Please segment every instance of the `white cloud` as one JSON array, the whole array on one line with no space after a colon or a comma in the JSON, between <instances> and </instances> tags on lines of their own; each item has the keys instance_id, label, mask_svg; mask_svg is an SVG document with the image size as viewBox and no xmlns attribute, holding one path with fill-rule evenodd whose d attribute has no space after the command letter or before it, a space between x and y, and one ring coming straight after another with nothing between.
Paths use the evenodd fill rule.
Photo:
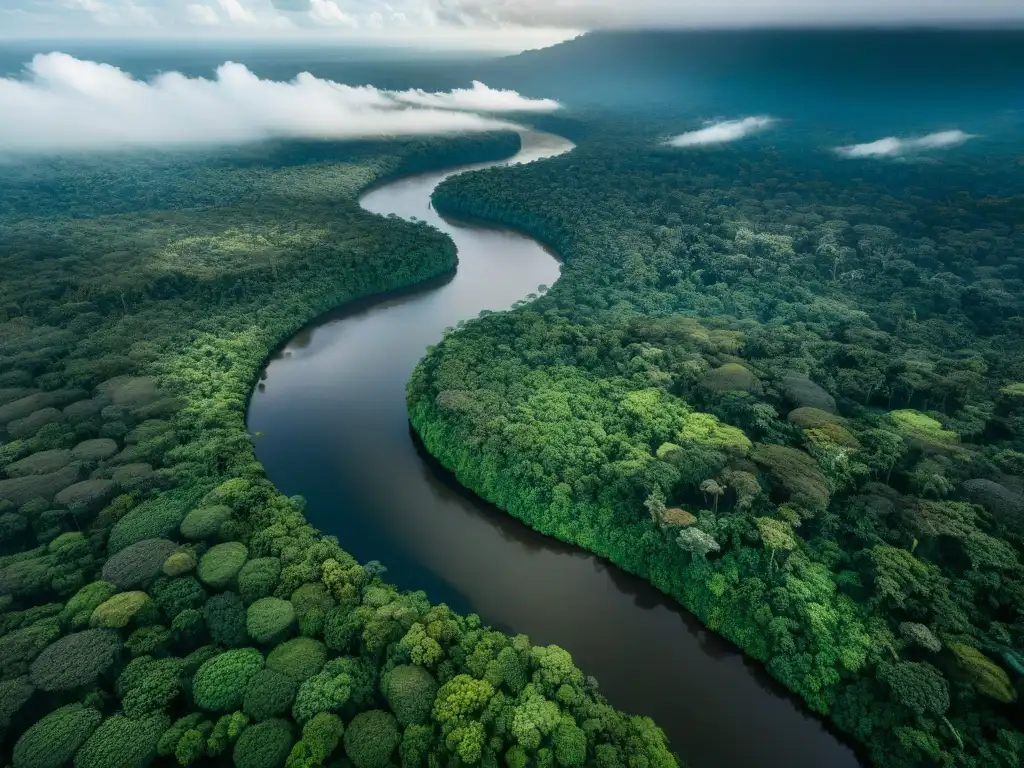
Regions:
<instances>
[{"instance_id":1,"label":"white cloud","mask_svg":"<svg viewBox=\"0 0 1024 768\"><path fill-rule=\"evenodd\" d=\"M847 158L861 158L894 157L916 152L947 148L960 145L977 136L958 130L948 130L917 137L903 138L887 137L871 142L836 148L837 153Z\"/></svg>"},{"instance_id":2,"label":"white cloud","mask_svg":"<svg viewBox=\"0 0 1024 768\"><path fill-rule=\"evenodd\" d=\"M219 67L215 79L190 78L174 71L147 82L138 80L112 66L77 59L61 52L35 56L24 79L0 78L0 114L18 116L0 122L0 153L46 153L143 147L235 144L274 138L310 138L339 139L468 132L513 127L510 123L474 113L558 107L557 102L527 100L514 92L496 91L475 83L473 89L445 94L382 91L371 86L351 87L302 73L290 82L261 80L242 65L228 62Z\"/></svg>"},{"instance_id":3,"label":"white cloud","mask_svg":"<svg viewBox=\"0 0 1024 768\"><path fill-rule=\"evenodd\" d=\"M63 0L63 7L72 11L84 12L95 22L103 26L150 26L156 23L150 9L131 0Z\"/></svg>"},{"instance_id":4,"label":"white cloud","mask_svg":"<svg viewBox=\"0 0 1024 768\"><path fill-rule=\"evenodd\" d=\"M218 0L218 3L230 22L240 24L250 24L255 25L259 21L256 15L242 4L239 0Z\"/></svg>"},{"instance_id":5,"label":"white cloud","mask_svg":"<svg viewBox=\"0 0 1024 768\"><path fill-rule=\"evenodd\" d=\"M360 23L352 16L343 12L333 0L311 0L311 6L309 10L309 15L312 20L319 24L357 28Z\"/></svg>"},{"instance_id":6,"label":"white cloud","mask_svg":"<svg viewBox=\"0 0 1024 768\"><path fill-rule=\"evenodd\" d=\"M738 140L765 129L774 122L773 118L765 116L752 116L737 120L724 121L710 124L701 129L684 133L667 140L666 144L676 147L687 147L730 142Z\"/></svg>"},{"instance_id":7,"label":"white cloud","mask_svg":"<svg viewBox=\"0 0 1024 768\"><path fill-rule=\"evenodd\" d=\"M186 7L186 17L190 23L199 26L215 26L219 25L221 21L218 15L214 9L208 5L196 4L191 4Z\"/></svg>"},{"instance_id":8,"label":"white cloud","mask_svg":"<svg viewBox=\"0 0 1024 768\"><path fill-rule=\"evenodd\" d=\"M1024 20L1024 4L1017 0L918 0L741 0L590 0L431 0L433 5L449 14L491 23L506 23L579 29L690 27L699 28L714 26L724 27L875 24L942 23L965 21L991 21Z\"/></svg>"},{"instance_id":9,"label":"white cloud","mask_svg":"<svg viewBox=\"0 0 1024 768\"><path fill-rule=\"evenodd\" d=\"M512 90L493 89L478 81L474 81L470 89L458 89L444 93L431 93L419 89L396 93L393 98L406 104L444 110L466 110L484 112L548 112L557 110L561 106L557 101L550 99L529 99Z\"/></svg>"}]
</instances>

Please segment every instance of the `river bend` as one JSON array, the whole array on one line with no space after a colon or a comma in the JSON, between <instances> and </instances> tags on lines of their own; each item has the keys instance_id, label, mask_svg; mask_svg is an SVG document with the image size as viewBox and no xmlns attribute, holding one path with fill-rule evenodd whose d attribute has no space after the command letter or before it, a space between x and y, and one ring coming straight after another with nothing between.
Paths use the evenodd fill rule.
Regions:
<instances>
[{"instance_id":1,"label":"river bend","mask_svg":"<svg viewBox=\"0 0 1024 768\"><path fill-rule=\"evenodd\" d=\"M256 454L281 492L305 496L309 523L334 536L360 561L379 560L389 569L386 578L404 589L424 589L434 602L444 601L460 612L475 612L495 628L529 635L535 644L558 644L570 651L579 667L599 680L601 690L616 708L653 717L666 731L674 748L692 768L854 768L855 755L737 650L703 627L650 585L591 555L538 534L458 487L419 447L410 432L405 405L405 385L427 346L439 341L445 328L477 316L482 309L502 310L558 279L559 262L535 241L514 233L459 224L441 219L428 205L434 186L462 168L395 181L368 192L360 202L372 212L428 222L450 236L459 250L456 276L395 297L358 302L303 329L270 360L253 395L248 415L249 430L264 434L256 443ZM571 150L571 143L549 134L526 133L522 151L508 162L528 162Z\"/></svg>"}]
</instances>

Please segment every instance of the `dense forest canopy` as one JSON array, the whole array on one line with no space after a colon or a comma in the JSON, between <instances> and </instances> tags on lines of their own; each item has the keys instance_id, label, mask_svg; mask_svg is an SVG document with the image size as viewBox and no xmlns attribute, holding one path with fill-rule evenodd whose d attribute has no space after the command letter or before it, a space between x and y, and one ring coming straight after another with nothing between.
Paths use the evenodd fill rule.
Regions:
<instances>
[{"instance_id":1,"label":"dense forest canopy","mask_svg":"<svg viewBox=\"0 0 1024 768\"><path fill-rule=\"evenodd\" d=\"M302 498L284 498L266 478L243 422L249 390L272 349L314 317L345 302L451 273L457 261L451 241L426 225L371 215L360 208L356 195L374 183L423 170L510 157L521 146L515 133L370 144L288 143L206 154L114 155L4 165L0 183L0 639L0 763L18 768L127 768L152 764L372 768L395 766L679 766L655 723L614 710L562 649L499 633L416 592L402 594L383 579L380 563L361 564L305 522Z\"/></svg>"},{"instance_id":2,"label":"dense forest canopy","mask_svg":"<svg viewBox=\"0 0 1024 768\"><path fill-rule=\"evenodd\" d=\"M488 315L449 332L421 363L407 389L412 423L430 450L468 487L543 532L591 550L648 579L759 661L779 680L866 747L876 766L1019 766L1024 758L1024 566L1024 239L1020 157L995 144L924 158L847 161L802 138L760 137L729 145L679 150L658 145L663 126L652 120L640 128L594 124L575 153L546 163L460 175L439 185L432 200L443 213L502 223L552 244L565 260L561 279L545 296L510 313Z\"/></svg>"}]
</instances>

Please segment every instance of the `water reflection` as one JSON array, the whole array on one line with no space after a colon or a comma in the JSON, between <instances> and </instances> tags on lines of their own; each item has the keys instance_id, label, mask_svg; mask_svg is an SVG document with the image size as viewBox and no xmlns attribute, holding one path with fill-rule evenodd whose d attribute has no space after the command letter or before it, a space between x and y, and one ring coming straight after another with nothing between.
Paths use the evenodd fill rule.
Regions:
<instances>
[{"instance_id":1,"label":"water reflection","mask_svg":"<svg viewBox=\"0 0 1024 768\"><path fill-rule=\"evenodd\" d=\"M310 522L336 537L359 560L381 560L388 568L388 577L403 588L419 589L461 611L474 611L495 627L567 648L581 668L599 679L602 691L616 707L654 717L667 731L675 749L694 768L732 766L806 768L857 766L855 755L755 666L651 586L582 551L540 535L465 491L423 451L409 431L404 398L405 383L427 346L437 342L445 329L486 309L501 310L558 279L559 264L535 242L518 235L443 221L429 206L430 191L446 174L431 174L389 184L366 195L362 204L371 211L424 220L450 234L460 251L457 275L421 289L356 304L300 332L267 366L267 389L255 391L249 414L249 430L266 435L256 443L259 458L283 492L307 497ZM517 161L567 150L570 145L554 136L534 135Z\"/></svg>"}]
</instances>

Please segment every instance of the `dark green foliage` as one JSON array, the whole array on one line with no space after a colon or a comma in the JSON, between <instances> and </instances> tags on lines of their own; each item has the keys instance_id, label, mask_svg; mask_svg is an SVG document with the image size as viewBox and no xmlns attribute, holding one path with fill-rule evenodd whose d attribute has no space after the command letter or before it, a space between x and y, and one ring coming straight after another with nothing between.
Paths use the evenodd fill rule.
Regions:
<instances>
[{"instance_id":1,"label":"dark green foliage","mask_svg":"<svg viewBox=\"0 0 1024 768\"><path fill-rule=\"evenodd\" d=\"M102 569L103 579L116 585L121 591L144 586L161 572L164 562L177 547L175 543L165 539L148 539L130 545L107 560Z\"/></svg>"},{"instance_id":2,"label":"dark green foliage","mask_svg":"<svg viewBox=\"0 0 1024 768\"><path fill-rule=\"evenodd\" d=\"M111 531L108 547L111 554L115 553L134 543L147 539L173 537L180 523L187 511L182 502L170 494L167 494L145 502L130 511L118 521Z\"/></svg>"},{"instance_id":3,"label":"dark green foliage","mask_svg":"<svg viewBox=\"0 0 1024 768\"><path fill-rule=\"evenodd\" d=\"M274 597L266 597L258 600L248 607L246 625L249 636L259 644L275 644L283 640L291 633L295 620L295 610L291 602Z\"/></svg>"},{"instance_id":4,"label":"dark green foliage","mask_svg":"<svg viewBox=\"0 0 1024 768\"><path fill-rule=\"evenodd\" d=\"M108 459L116 454L118 449L116 442L108 438L97 438L95 439L85 440L74 447L71 452L72 458L77 461L90 462L98 462Z\"/></svg>"},{"instance_id":5,"label":"dark green foliage","mask_svg":"<svg viewBox=\"0 0 1024 768\"><path fill-rule=\"evenodd\" d=\"M76 483L60 491L54 498L54 503L74 509L97 510L110 500L116 492L116 487L113 481L100 479L91 479Z\"/></svg>"},{"instance_id":6,"label":"dark green foliage","mask_svg":"<svg viewBox=\"0 0 1024 768\"><path fill-rule=\"evenodd\" d=\"M893 699L918 714L944 715L948 709L950 702L947 682L936 668L927 663L909 662L902 662L891 665L887 664L880 667L879 676L889 687Z\"/></svg>"},{"instance_id":7,"label":"dark green foliage","mask_svg":"<svg viewBox=\"0 0 1024 768\"><path fill-rule=\"evenodd\" d=\"M401 736L394 716L383 710L372 710L358 714L348 725L344 734L344 745L346 754L356 768L385 768L399 743Z\"/></svg>"},{"instance_id":8,"label":"dark green foliage","mask_svg":"<svg viewBox=\"0 0 1024 768\"><path fill-rule=\"evenodd\" d=\"M45 648L60 636L61 630L57 620L47 619L12 631L0 638L0 666L6 678L26 673L30 663Z\"/></svg>"},{"instance_id":9,"label":"dark green foliage","mask_svg":"<svg viewBox=\"0 0 1024 768\"><path fill-rule=\"evenodd\" d=\"M117 714L105 720L79 750L75 758L75 768L145 768L155 759L158 740L171 723L162 713L136 719Z\"/></svg>"},{"instance_id":10,"label":"dark green foliage","mask_svg":"<svg viewBox=\"0 0 1024 768\"><path fill-rule=\"evenodd\" d=\"M149 588L149 592L165 615L174 616L185 609L197 609L203 607L208 597L207 593L195 578L189 575L174 578L158 577Z\"/></svg>"},{"instance_id":11,"label":"dark green foliage","mask_svg":"<svg viewBox=\"0 0 1024 768\"><path fill-rule=\"evenodd\" d=\"M1005 156L963 156L949 162L885 167L807 158L805 143L682 153L654 146L656 119L649 115L632 128L597 128L585 146L556 161L451 176L432 195L435 210L514 227L553 245L565 260L560 281L543 296L508 313L489 314L452 331L422 359L406 389L411 423L426 447L462 484L539 531L592 550L672 595L709 627L736 643L820 713L860 740L877 764L897 768L921 765L1014 766L1024 757L1009 660L1024 653L1020 523L1024 442L1024 358L1021 345L1020 192ZM622 744L589 746L586 758L602 766L629 765L632 757ZM542 740L536 753L503 751L510 766L572 758ZM484 741L469 724L451 738L470 754ZM512 666L497 687L502 694L530 689ZM324 640L347 639L329 616ZM427 648L421 632L407 642L408 650ZM989 205L995 186L1006 207Z\"/></svg>"},{"instance_id":12,"label":"dark green foliage","mask_svg":"<svg viewBox=\"0 0 1024 768\"><path fill-rule=\"evenodd\" d=\"M95 683L97 679L111 668L119 655L122 643L117 631L109 629L91 629L63 637L44 649L31 664L30 672L33 685L44 691L68 691Z\"/></svg>"},{"instance_id":13,"label":"dark green foliage","mask_svg":"<svg viewBox=\"0 0 1024 768\"><path fill-rule=\"evenodd\" d=\"M421 667L404 665L396 667L382 678L382 689L388 704L402 727L412 724L427 724L438 688L438 684L431 674Z\"/></svg>"},{"instance_id":14,"label":"dark green foliage","mask_svg":"<svg viewBox=\"0 0 1024 768\"><path fill-rule=\"evenodd\" d=\"M24 704L29 701L35 690L27 675L0 681L0 738L2 738L14 717Z\"/></svg>"},{"instance_id":15,"label":"dark green foliage","mask_svg":"<svg viewBox=\"0 0 1024 768\"><path fill-rule=\"evenodd\" d=\"M373 145L318 144L263 164L253 159L177 155L167 163L136 156L36 164L22 187L20 164L6 165L0 186L0 222L0 432L13 422L20 441L3 432L0 460L0 760L34 720L71 701L107 717L76 752L77 768L129 768L149 764L223 764L233 753L237 765L311 767L333 760L351 766L340 746L344 722L357 721L351 748L362 760L447 765L476 749L483 764L494 767L506 748L516 698L533 674L557 680L562 699L602 719L586 742L609 741L636 763L660 766L656 740L630 730L629 719L605 706L559 654L532 656L524 639L504 666L495 658L509 640L416 594L402 594L306 524L299 501L278 494L257 463L243 417L248 388L272 348L306 321L346 301L446 274L456 265L450 241L428 226L369 215L356 202L361 188L394 174L505 155L519 146L515 134ZM436 687L428 668L442 683L460 675L484 675L501 689L485 709L447 719L443 735L428 701ZM397 719L381 709L388 696L408 726L400 749ZM530 756L540 766L555 761L553 744ZM379 683L384 669L395 673L386 697ZM275 645L283 635L297 631L303 636ZM266 666L255 644L269 646ZM705 423L701 434L724 437ZM646 405L630 403L631 419ZM301 723L302 739L288 755ZM721 342L740 352L734 337Z\"/></svg>"},{"instance_id":16,"label":"dark green foliage","mask_svg":"<svg viewBox=\"0 0 1024 768\"><path fill-rule=\"evenodd\" d=\"M288 722L280 719L272 719L253 725L244 731L235 746L233 754L235 768L282 768L292 747L293 741L292 727Z\"/></svg>"},{"instance_id":17,"label":"dark green foliage","mask_svg":"<svg viewBox=\"0 0 1024 768\"><path fill-rule=\"evenodd\" d=\"M252 677L245 691L242 710L256 722L279 716L286 716L291 707L298 689L298 681L269 667L262 670Z\"/></svg>"},{"instance_id":18,"label":"dark green foliage","mask_svg":"<svg viewBox=\"0 0 1024 768\"><path fill-rule=\"evenodd\" d=\"M327 648L321 642L311 638L299 637L277 645L267 656L266 666L300 682L312 676L321 670L327 658Z\"/></svg>"},{"instance_id":19,"label":"dark green foliage","mask_svg":"<svg viewBox=\"0 0 1024 768\"><path fill-rule=\"evenodd\" d=\"M246 610L240 598L234 592L225 592L211 598L203 607L203 614L211 637L215 642L230 647L242 645L246 640L247 636L246 623Z\"/></svg>"},{"instance_id":20,"label":"dark green foliage","mask_svg":"<svg viewBox=\"0 0 1024 768\"><path fill-rule=\"evenodd\" d=\"M175 658L155 659L149 656L140 656L129 663L118 679L117 688L125 714L132 718L143 718L152 713L164 711L171 702L181 694L184 665L182 660Z\"/></svg>"},{"instance_id":21,"label":"dark green foliage","mask_svg":"<svg viewBox=\"0 0 1024 768\"><path fill-rule=\"evenodd\" d=\"M7 466L5 470L7 476L12 478L30 475L47 474L59 471L69 465L72 460L72 453L65 449L55 449L32 454Z\"/></svg>"},{"instance_id":22,"label":"dark green foliage","mask_svg":"<svg viewBox=\"0 0 1024 768\"><path fill-rule=\"evenodd\" d=\"M58 768L69 763L77 750L90 736L103 719L101 713L76 702L60 708L41 719L25 732L15 745L12 757L14 768Z\"/></svg>"},{"instance_id":23,"label":"dark green foliage","mask_svg":"<svg viewBox=\"0 0 1024 768\"><path fill-rule=\"evenodd\" d=\"M257 650L250 648L242 648L221 653L205 662L196 672L192 684L192 693L197 706L209 711L228 711L239 709L242 705L244 695L249 683L264 666L263 656Z\"/></svg>"}]
</instances>

